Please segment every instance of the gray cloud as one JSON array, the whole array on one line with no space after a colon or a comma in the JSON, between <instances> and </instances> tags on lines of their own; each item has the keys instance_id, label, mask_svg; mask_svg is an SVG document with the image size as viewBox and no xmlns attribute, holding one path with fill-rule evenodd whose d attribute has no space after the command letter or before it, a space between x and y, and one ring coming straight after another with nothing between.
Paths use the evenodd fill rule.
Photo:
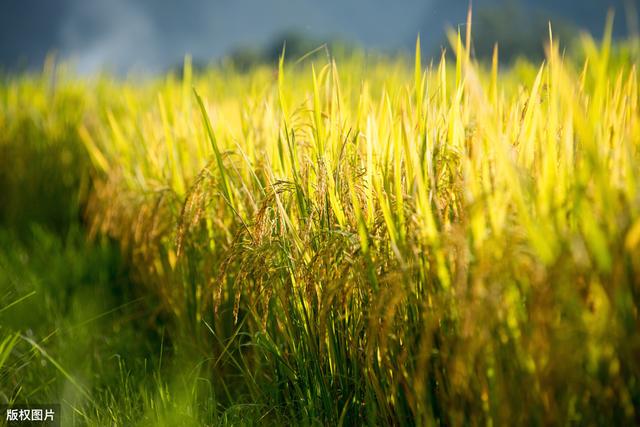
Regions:
<instances>
[{"instance_id":1,"label":"gray cloud","mask_svg":"<svg viewBox=\"0 0 640 427\"><path fill-rule=\"evenodd\" d=\"M61 55L74 61L79 72L84 73L93 72L104 67L111 67L117 71L132 67L153 67L161 61L160 40L156 24L140 5L124 0L110 0L106 2L75 0L70 12L65 16L58 34Z\"/></svg>"},{"instance_id":2,"label":"gray cloud","mask_svg":"<svg viewBox=\"0 0 640 427\"><path fill-rule=\"evenodd\" d=\"M63 18L57 36L61 57L73 59L80 72L92 72L105 67L119 72L132 68L144 71L158 71L174 63L186 53L203 58L218 57L239 46L263 44L284 31L294 29L319 38L338 36L370 46L390 49L403 45L408 38L414 38L420 27L421 19L429 8L430 0L407 0L396 2L377 0L327 0L323 1L303 0L261 0L213 1L196 0L182 3L163 0L112 0L108 1L90 0L74 0L68 3L68 11Z\"/></svg>"}]
</instances>

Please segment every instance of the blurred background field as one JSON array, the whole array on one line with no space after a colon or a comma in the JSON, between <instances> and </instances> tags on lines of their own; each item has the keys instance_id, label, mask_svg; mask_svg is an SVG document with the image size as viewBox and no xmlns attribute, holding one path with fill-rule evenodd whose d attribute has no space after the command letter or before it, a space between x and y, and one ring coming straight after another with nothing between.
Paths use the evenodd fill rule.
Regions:
<instances>
[{"instance_id":1,"label":"blurred background field","mask_svg":"<svg viewBox=\"0 0 640 427\"><path fill-rule=\"evenodd\" d=\"M209 34L204 26L162 26L174 7L161 2L152 13L146 1L96 6L65 1L37 35L3 25L3 40L16 41L1 51L5 72L0 83L0 402L5 403L61 402L65 425L287 425L634 424L640 421L640 189L640 123L638 77L637 1L587 2L578 10L562 2L477 2L471 27L465 2L426 7L407 2L407 8L429 18L411 20L353 2L343 11L364 10L362 18L331 23L309 15L316 5L276 3L262 26L240 12L260 13L261 5L189 5L179 16L189 23L195 10L253 28L246 36ZM9 3L7 15L36 26L35 2ZM368 24L385 22L410 34L374 39ZM215 42L183 54L198 36ZM614 21L604 17L609 5L625 12ZM338 16L340 7L329 2L321 12ZM55 34L58 46L44 44L46 33ZM127 41L113 34L136 27Z\"/></svg>"}]
</instances>

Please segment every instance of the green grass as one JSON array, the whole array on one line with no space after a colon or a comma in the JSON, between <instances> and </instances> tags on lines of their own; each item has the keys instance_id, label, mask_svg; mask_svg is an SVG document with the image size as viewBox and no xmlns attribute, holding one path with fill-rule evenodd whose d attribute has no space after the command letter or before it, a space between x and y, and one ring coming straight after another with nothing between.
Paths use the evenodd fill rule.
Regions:
<instances>
[{"instance_id":1,"label":"green grass","mask_svg":"<svg viewBox=\"0 0 640 427\"><path fill-rule=\"evenodd\" d=\"M173 75L137 83L60 76L53 87L49 75L27 76L0 84L0 149L21 161L2 160L0 188L6 187L0 260L3 303L0 355L4 401L62 401L69 423L100 425L254 424L287 425L633 424L640 412L640 298L640 119L637 44L582 38L580 51L560 55L557 43L550 42L543 65L521 61L508 69L498 67L498 50L492 64L479 63L470 54L470 35L450 34L454 60L444 54L437 64L386 58L367 59L357 53L337 60L319 50L299 61L286 61L241 73L222 67L194 76L187 58L181 80Z\"/></svg>"},{"instance_id":2,"label":"green grass","mask_svg":"<svg viewBox=\"0 0 640 427\"><path fill-rule=\"evenodd\" d=\"M189 425L236 424L255 420L259 414L253 405L232 404L222 408L211 387L211 372L207 370L206 358L186 340L167 336L165 323L153 310L152 301L133 297L129 289L131 285L120 259L117 247L106 241L88 242L76 226L64 237L43 229L33 229L29 243L19 244L15 235L4 229L0 234L0 291L3 301L14 301L0 308L0 319L2 338L0 348L0 367L1 401L9 403L37 403L57 402L62 404L63 425Z\"/></svg>"}]
</instances>

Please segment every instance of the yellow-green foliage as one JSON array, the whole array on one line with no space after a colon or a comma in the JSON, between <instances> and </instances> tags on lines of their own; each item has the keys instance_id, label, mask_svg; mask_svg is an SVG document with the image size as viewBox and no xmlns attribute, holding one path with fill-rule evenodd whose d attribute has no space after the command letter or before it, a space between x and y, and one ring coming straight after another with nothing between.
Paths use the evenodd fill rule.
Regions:
<instances>
[{"instance_id":1,"label":"yellow-green foliage","mask_svg":"<svg viewBox=\"0 0 640 427\"><path fill-rule=\"evenodd\" d=\"M140 286L160 296L163 311L192 326L195 335L206 328L230 342L241 333L251 344L242 355L247 393L296 420L318 420L328 424L441 423L457 425L470 419L500 424L637 421L640 402L640 121L638 72L631 56L611 60L611 43L606 37L601 46L584 38L585 63L566 59L551 41L546 62L535 66L525 63L500 73L497 58L486 68L468 55L468 42L453 34L451 42L457 58L424 68L418 55L414 66L403 61L347 59L339 63L316 54L300 62L260 67L246 74L219 68L194 77L187 58L183 77L141 84L105 82L86 87L105 100L90 109L77 131L95 167L85 216L94 231L114 236L127 251ZM213 361L227 356L222 344L211 355Z\"/></svg>"},{"instance_id":2,"label":"yellow-green foliage","mask_svg":"<svg viewBox=\"0 0 640 427\"><path fill-rule=\"evenodd\" d=\"M79 140L77 129L91 101L85 83L69 81L60 86L56 86L54 71L50 68L41 76L31 76L12 79L6 83L0 83L0 223L18 228L27 228L29 221L39 221L60 229L64 229L70 220L78 216L80 193L87 183L88 163L86 153Z\"/></svg>"}]
</instances>

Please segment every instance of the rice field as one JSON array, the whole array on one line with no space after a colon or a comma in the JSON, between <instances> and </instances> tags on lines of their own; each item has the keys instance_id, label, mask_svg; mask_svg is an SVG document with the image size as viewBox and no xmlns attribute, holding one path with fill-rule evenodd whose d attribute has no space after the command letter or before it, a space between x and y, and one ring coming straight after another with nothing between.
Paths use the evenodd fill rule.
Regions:
<instances>
[{"instance_id":1,"label":"rice field","mask_svg":"<svg viewBox=\"0 0 640 427\"><path fill-rule=\"evenodd\" d=\"M0 253L0 400L62 402L69 425L505 425L632 424L640 422L640 119L637 41L595 40L585 35L567 51L550 33L544 63L500 64L498 45L490 62L474 58L469 24L467 34L450 33L450 47L436 60L421 60L419 38L413 58L372 56L359 51L338 57L321 48L302 58L288 58L284 47L280 62L241 71L225 65L194 73L188 56L180 73L145 80L77 77L63 65L48 65L41 74L3 78L0 87L0 220L10 232L0 237L8 249ZM44 320L31 336L24 327L30 301L54 293L51 286L70 296L65 304L41 313ZM73 358L67 346L82 342L92 369L73 371L84 363ZM52 342L43 325L63 312L68 314ZM73 337L96 317L100 318L99 336ZM33 248L13 235L23 229L47 243ZM54 378L43 388L29 375ZM66 291L51 276L78 286ZM27 227L31 222L45 223L48 232Z\"/></svg>"}]
</instances>

